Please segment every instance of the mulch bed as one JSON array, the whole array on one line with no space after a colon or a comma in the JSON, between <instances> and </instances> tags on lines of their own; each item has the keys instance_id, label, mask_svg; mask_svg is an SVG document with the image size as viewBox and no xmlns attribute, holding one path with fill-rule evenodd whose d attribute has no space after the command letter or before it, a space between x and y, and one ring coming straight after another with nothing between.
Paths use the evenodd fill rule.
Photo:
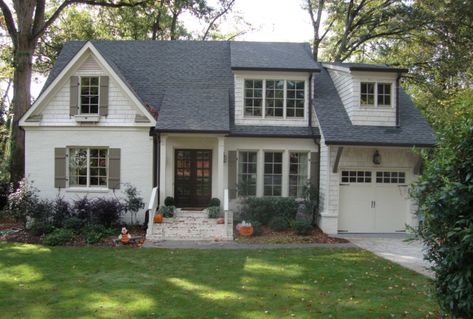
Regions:
<instances>
[{"instance_id":1,"label":"mulch bed","mask_svg":"<svg viewBox=\"0 0 473 319\"><path fill-rule=\"evenodd\" d=\"M341 238L331 237L321 231L319 227L314 227L310 235L304 236L299 235L292 230L287 230L279 232L273 231L269 227L263 226L261 235L248 237L240 236L238 231L234 228L235 240L236 240L242 243L251 244L276 244L299 243L314 243L329 244L348 243L349 241L345 239Z\"/></svg>"},{"instance_id":2,"label":"mulch bed","mask_svg":"<svg viewBox=\"0 0 473 319\"><path fill-rule=\"evenodd\" d=\"M12 221L7 220L5 221L0 221L0 241L34 244L42 244L42 236L37 236L26 230L22 224ZM82 236L78 235L70 242L65 244L65 246L72 246L81 247L85 246L102 247L117 247L112 241L117 238L121 231L121 227L117 227L116 236L111 236L103 238L102 240L94 244L88 244ZM135 236L139 236L143 239L137 241L137 242L126 245L128 247L141 247L144 242L146 231L140 227L128 227L129 233ZM11 231L15 229L15 233ZM125 246L123 245L117 245L120 246Z\"/></svg>"}]
</instances>

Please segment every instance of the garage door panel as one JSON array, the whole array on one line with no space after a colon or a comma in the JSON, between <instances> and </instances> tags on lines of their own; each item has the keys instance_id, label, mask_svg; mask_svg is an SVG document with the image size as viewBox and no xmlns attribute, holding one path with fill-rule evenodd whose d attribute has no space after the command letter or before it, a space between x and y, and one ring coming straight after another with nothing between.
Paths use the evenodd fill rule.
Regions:
<instances>
[{"instance_id":1,"label":"garage door panel","mask_svg":"<svg viewBox=\"0 0 473 319\"><path fill-rule=\"evenodd\" d=\"M354 184L350 185L340 185L339 228L340 231L358 232L368 232L375 227L375 213L371 206L371 199L373 196L373 189L371 185L363 185Z\"/></svg>"},{"instance_id":2,"label":"garage door panel","mask_svg":"<svg viewBox=\"0 0 473 319\"><path fill-rule=\"evenodd\" d=\"M378 183L375 189L375 212L376 210L375 219L375 230L378 232L393 232L405 230L406 213L407 207L407 197L404 193L407 191L402 186L396 185L383 186Z\"/></svg>"}]
</instances>

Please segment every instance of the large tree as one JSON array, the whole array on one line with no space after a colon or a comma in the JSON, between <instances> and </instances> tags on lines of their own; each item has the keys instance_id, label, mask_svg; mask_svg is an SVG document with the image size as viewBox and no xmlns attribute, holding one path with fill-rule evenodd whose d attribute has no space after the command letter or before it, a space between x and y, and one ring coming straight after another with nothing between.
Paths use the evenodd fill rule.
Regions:
<instances>
[{"instance_id":1,"label":"large tree","mask_svg":"<svg viewBox=\"0 0 473 319\"><path fill-rule=\"evenodd\" d=\"M31 92L30 94L33 61L33 57L40 38L58 18L64 9L73 4L78 3L108 7L134 6L138 4L137 2L108 0L67 0L52 4L52 8L48 8L45 0L13 0L9 3L4 0L0 0L0 8L3 15L5 27L7 29L13 49L13 65L14 69L13 80L13 93L12 106L14 117L12 124L12 146L11 179L16 182L24 176L24 148L25 138L24 133L18 125L19 120L29 107L31 102Z\"/></svg>"}]
</instances>

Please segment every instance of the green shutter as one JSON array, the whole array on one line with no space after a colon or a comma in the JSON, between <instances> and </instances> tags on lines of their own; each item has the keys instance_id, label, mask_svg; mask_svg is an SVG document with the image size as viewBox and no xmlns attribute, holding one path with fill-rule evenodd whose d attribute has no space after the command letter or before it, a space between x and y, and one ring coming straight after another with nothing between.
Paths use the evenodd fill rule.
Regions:
<instances>
[{"instance_id":1,"label":"green shutter","mask_svg":"<svg viewBox=\"0 0 473 319\"><path fill-rule=\"evenodd\" d=\"M310 160L310 180L311 186L315 187L315 189L319 189L319 153L317 152L311 152L310 155L311 159Z\"/></svg>"},{"instance_id":2,"label":"green shutter","mask_svg":"<svg viewBox=\"0 0 473 319\"><path fill-rule=\"evenodd\" d=\"M229 199L235 199L237 194L237 156L236 151L229 151L228 154L228 183L229 195Z\"/></svg>"},{"instance_id":3,"label":"green shutter","mask_svg":"<svg viewBox=\"0 0 473 319\"><path fill-rule=\"evenodd\" d=\"M110 150L109 148L109 165L108 184L108 188L113 189L119 189L120 187L120 161L121 163L120 154L120 149L111 148Z\"/></svg>"},{"instance_id":4,"label":"green shutter","mask_svg":"<svg viewBox=\"0 0 473 319\"><path fill-rule=\"evenodd\" d=\"M70 116L73 116L78 114L79 104L79 78L76 76L71 76L70 79Z\"/></svg>"},{"instance_id":5,"label":"green shutter","mask_svg":"<svg viewBox=\"0 0 473 319\"><path fill-rule=\"evenodd\" d=\"M100 83L99 104L99 115L103 116L107 116L108 114L109 98L109 77L107 76L101 76L100 79Z\"/></svg>"},{"instance_id":6,"label":"green shutter","mask_svg":"<svg viewBox=\"0 0 473 319\"><path fill-rule=\"evenodd\" d=\"M55 148L54 151L55 160L54 163L55 166L54 171L55 172L54 179L54 187L57 188L65 188L66 186L66 148Z\"/></svg>"}]
</instances>

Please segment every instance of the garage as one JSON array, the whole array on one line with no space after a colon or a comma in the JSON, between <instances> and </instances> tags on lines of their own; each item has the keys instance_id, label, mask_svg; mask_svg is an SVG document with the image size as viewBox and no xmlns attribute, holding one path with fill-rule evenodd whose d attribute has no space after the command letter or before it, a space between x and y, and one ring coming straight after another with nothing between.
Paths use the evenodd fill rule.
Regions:
<instances>
[{"instance_id":1,"label":"garage","mask_svg":"<svg viewBox=\"0 0 473 319\"><path fill-rule=\"evenodd\" d=\"M407 172L401 169L395 170L341 169L340 180L339 217L338 232L345 232L374 233L390 233L404 231L407 220L409 202L408 191Z\"/></svg>"}]
</instances>

